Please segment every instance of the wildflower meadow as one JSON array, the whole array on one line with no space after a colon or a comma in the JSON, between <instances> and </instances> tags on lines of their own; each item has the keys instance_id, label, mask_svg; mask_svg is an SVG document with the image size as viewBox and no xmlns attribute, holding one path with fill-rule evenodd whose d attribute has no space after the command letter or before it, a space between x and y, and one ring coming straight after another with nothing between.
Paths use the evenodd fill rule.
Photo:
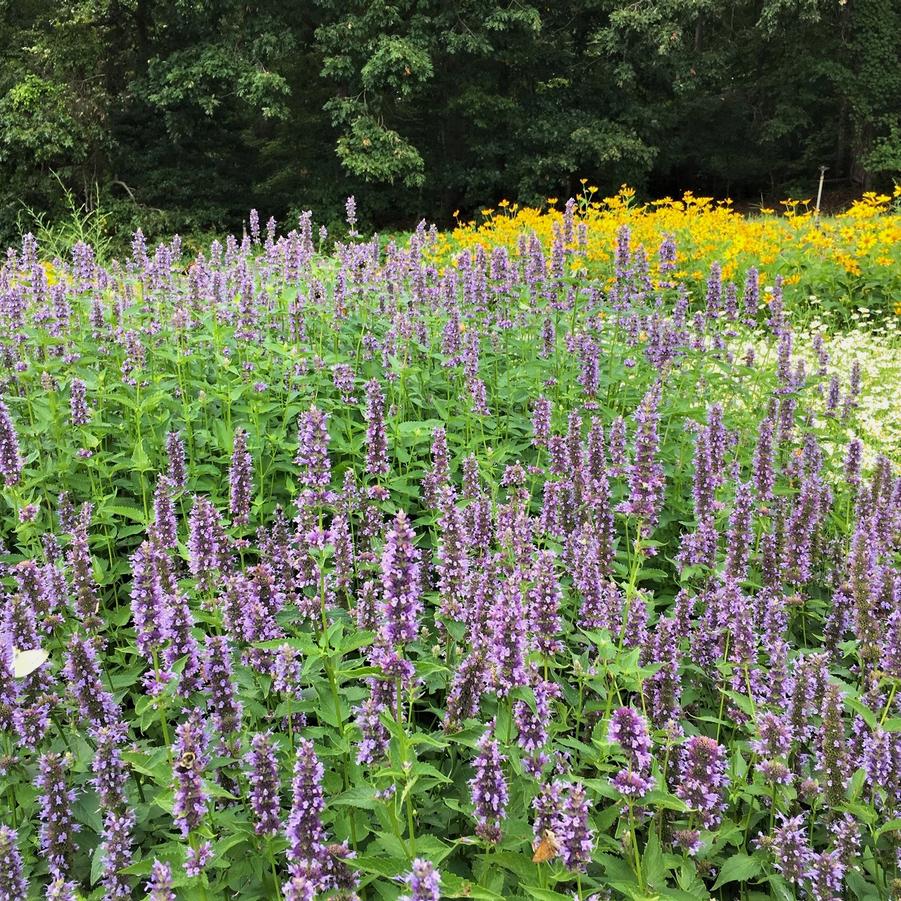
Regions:
<instances>
[{"instance_id":1,"label":"wildflower meadow","mask_svg":"<svg viewBox=\"0 0 901 901\"><path fill-rule=\"evenodd\" d=\"M628 191L601 202L587 184L581 197L525 211L507 203L445 233L426 226L389 238L359 233L355 198L347 199L345 229L333 236L307 212L282 226L251 211L244 234L191 250L177 237L152 249L138 231L125 258L105 258L84 242L52 260L29 233L5 254L0 289L0 899L441 899L897 899L901 890L901 422L899 200L870 194L842 216L822 218L799 204L751 219L694 196L638 207Z\"/></svg>"}]
</instances>

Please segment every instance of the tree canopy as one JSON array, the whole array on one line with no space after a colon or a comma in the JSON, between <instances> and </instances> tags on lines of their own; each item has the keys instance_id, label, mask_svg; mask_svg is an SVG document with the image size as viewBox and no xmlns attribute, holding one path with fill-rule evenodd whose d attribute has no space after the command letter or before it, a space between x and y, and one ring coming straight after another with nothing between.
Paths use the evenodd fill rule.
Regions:
<instances>
[{"instance_id":1,"label":"tree canopy","mask_svg":"<svg viewBox=\"0 0 901 901\"><path fill-rule=\"evenodd\" d=\"M901 6L894 0L550 0L71 0L0 0L0 232L7 240L17 229L25 206L52 216L59 211L64 187L89 205L99 198L123 230L135 221L161 231L234 227L251 205L283 217L308 207L337 217L347 193L365 194L367 213L377 225L407 224L414 215L447 222L454 209L467 211L504 197L529 202L573 191L582 175L606 191L626 182L654 194L693 190L753 199L777 191L812 193L819 165L829 166L829 178L858 189L875 186L901 170L901 56L897 51Z\"/></svg>"}]
</instances>

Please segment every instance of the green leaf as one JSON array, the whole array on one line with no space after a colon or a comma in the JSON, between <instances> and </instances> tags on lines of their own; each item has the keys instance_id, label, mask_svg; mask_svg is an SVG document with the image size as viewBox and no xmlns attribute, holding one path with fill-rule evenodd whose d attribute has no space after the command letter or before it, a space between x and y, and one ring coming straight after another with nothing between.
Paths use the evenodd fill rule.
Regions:
<instances>
[{"instance_id":1,"label":"green leaf","mask_svg":"<svg viewBox=\"0 0 901 901\"><path fill-rule=\"evenodd\" d=\"M744 853L739 852L728 858L722 866L718 877L713 887L714 892L723 885L732 882L744 882L760 874L762 870L761 864L759 860Z\"/></svg>"},{"instance_id":2,"label":"green leaf","mask_svg":"<svg viewBox=\"0 0 901 901\"><path fill-rule=\"evenodd\" d=\"M538 901L571 901L572 895L565 895L549 889L534 886L524 885L521 887L533 898L538 899Z\"/></svg>"},{"instance_id":3,"label":"green leaf","mask_svg":"<svg viewBox=\"0 0 901 901\"><path fill-rule=\"evenodd\" d=\"M657 832L654 828L651 828L647 843L643 852L641 862L646 881L650 885L655 886L663 884L666 878L666 870Z\"/></svg>"}]
</instances>

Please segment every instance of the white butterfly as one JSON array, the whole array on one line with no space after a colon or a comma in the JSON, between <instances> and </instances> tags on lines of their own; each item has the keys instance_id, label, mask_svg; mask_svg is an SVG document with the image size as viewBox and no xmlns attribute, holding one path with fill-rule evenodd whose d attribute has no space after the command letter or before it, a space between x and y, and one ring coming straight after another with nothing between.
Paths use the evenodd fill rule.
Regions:
<instances>
[{"instance_id":1,"label":"white butterfly","mask_svg":"<svg viewBox=\"0 0 901 901\"><path fill-rule=\"evenodd\" d=\"M14 659L13 664L14 674L15 678L25 678L44 664L49 659L49 653L43 649L36 649L23 651L13 648L13 655Z\"/></svg>"}]
</instances>

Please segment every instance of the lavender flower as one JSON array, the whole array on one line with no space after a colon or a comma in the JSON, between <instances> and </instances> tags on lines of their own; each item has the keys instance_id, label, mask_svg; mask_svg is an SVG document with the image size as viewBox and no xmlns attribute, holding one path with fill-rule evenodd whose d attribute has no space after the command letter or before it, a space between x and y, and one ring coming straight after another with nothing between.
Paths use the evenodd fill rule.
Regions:
<instances>
[{"instance_id":1,"label":"lavender flower","mask_svg":"<svg viewBox=\"0 0 901 901\"><path fill-rule=\"evenodd\" d=\"M24 874L21 854L17 843L18 837L15 830L5 825L0 825L0 897L6 901L26 901L28 886Z\"/></svg>"},{"instance_id":2,"label":"lavender flower","mask_svg":"<svg viewBox=\"0 0 901 901\"><path fill-rule=\"evenodd\" d=\"M317 756L312 742L307 739L302 739L298 742L292 783L293 801L285 831L289 844L287 855L292 874L305 876L318 883L327 867L326 834L321 819L325 806L322 784L324 769Z\"/></svg>"},{"instance_id":3,"label":"lavender flower","mask_svg":"<svg viewBox=\"0 0 901 901\"><path fill-rule=\"evenodd\" d=\"M203 579L208 578L213 571L225 569L226 557L225 537L220 524L219 513L210 501L202 496L196 495L189 518L189 535L188 539L189 569L193 576Z\"/></svg>"},{"instance_id":4,"label":"lavender flower","mask_svg":"<svg viewBox=\"0 0 901 901\"><path fill-rule=\"evenodd\" d=\"M207 654L205 666L205 680L209 693L209 703L215 727L220 736L224 749L231 753L236 752L242 720L242 705L237 697L232 678L231 650L227 636L212 636L207 641Z\"/></svg>"},{"instance_id":5,"label":"lavender flower","mask_svg":"<svg viewBox=\"0 0 901 901\"><path fill-rule=\"evenodd\" d=\"M175 432L167 433L166 448L168 461L167 476L174 490L180 491L185 488L187 478L186 473L186 458L184 444L179 433Z\"/></svg>"},{"instance_id":6,"label":"lavender flower","mask_svg":"<svg viewBox=\"0 0 901 901\"><path fill-rule=\"evenodd\" d=\"M583 786L575 784L569 788L553 830L559 843L561 861L567 869L573 872L587 872L587 864L591 861L594 844L594 835L589 823L589 803Z\"/></svg>"},{"instance_id":7,"label":"lavender flower","mask_svg":"<svg viewBox=\"0 0 901 901\"><path fill-rule=\"evenodd\" d=\"M280 828L280 780L276 746L270 733L255 734L251 742L251 749L246 758L248 766L248 779L250 786L249 800L254 822L255 832L259 835L276 835Z\"/></svg>"},{"instance_id":8,"label":"lavender flower","mask_svg":"<svg viewBox=\"0 0 901 901\"><path fill-rule=\"evenodd\" d=\"M70 638L66 663L63 671L67 682L68 690L77 703L80 717L87 722L90 731L95 732L104 727L109 727L121 722L121 713L110 692L104 687L99 660L92 640L75 635Z\"/></svg>"},{"instance_id":9,"label":"lavender flower","mask_svg":"<svg viewBox=\"0 0 901 901\"><path fill-rule=\"evenodd\" d=\"M771 847L774 857L774 867L789 882L799 885L812 875L811 866L814 856L808 842L803 814L792 818L783 817L780 826L773 831Z\"/></svg>"},{"instance_id":10,"label":"lavender flower","mask_svg":"<svg viewBox=\"0 0 901 901\"><path fill-rule=\"evenodd\" d=\"M661 395L661 385L658 381L647 392L635 414L637 429L635 444L635 461L629 470L629 499L622 506L623 511L639 518L645 535L649 534L655 526L663 500L665 479L663 468L657 459L659 438L657 432L659 417L658 409Z\"/></svg>"},{"instance_id":11,"label":"lavender flower","mask_svg":"<svg viewBox=\"0 0 901 901\"><path fill-rule=\"evenodd\" d=\"M331 480L331 465L328 453L328 446L330 439L328 431L328 415L320 410L315 405L299 417L298 448L294 463L301 468L301 481L304 486L314 491L327 488Z\"/></svg>"},{"instance_id":12,"label":"lavender flower","mask_svg":"<svg viewBox=\"0 0 901 901\"><path fill-rule=\"evenodd\" d=\"M198 877L205 869L214 856L212 842L206 841L197 846L196 848L192 847L187 850L185 862L184 866L186 875L190 877Z\"/></svg>"},{"instance_id":13,"label":"lavender flower","mask_svg":"<svg viewBox=\"0 0 901 901\"><path fill-rule=\"evenodd\" d=\"M234 445L229 474L230 498L230 514L235 525L243 525L248 522L252 487L252 458L247 449L247 432L242 429L237 429L234 436Z\"/></svg>"},{"instance_id":14,"label":"lavender flower","mask_svg":"<svg viewBox=\"0 0 901 901\"><path fill-rule=\"evenodd\" d=\"M385 427L385 398L378 381L373 379L366 383L366 393L367 403L365 417L367 422L366 445L366 472L375 475L383 475L388 473L387 441Z\"/></svg>"},{"instance_id":15,"label":"lavender flower","mask_svg":"<svg viewBox=\"0 0 901 901\"><path fill-rule=\"evenodd\" d=\"M719 823L725 806L723 796L728 780L726 772L726 749L714 740L704 736L692 736L682 748L679 776L674 793L684 801L693 812L697 814L705 828L711 828Z\"/></svg>"},{"instance_id":16,"label":"lavender flower","mask_svg":"<svg viewBox=\"0 0 901 901\"><path fill-rule=\"evenodd\" d=\"M9 410L4 401L0 397L0 473L6 485L13 485L18 483L22 472L23 464L19 448L18 437Z\"/></svg>"},{"instance_id":17,"label":"lavender flower","mask_svg":"<svg viewBox=\"0 0 901 901\"><path fill-rule=\"evenodd\" d=\"M504 820L508 798L508 789L502 766L506 759L500 752L497 740L493 738L494 721L491 721L479 742L479 753L474 762L475 776L469 781L477 824L476 833L488 843L497 844L501 838L501 825Z\"/></svg>"},{"instance_id":18,"label":"lavender flower","mask_svg":"<svg viewBox=\"0 0 901 901\"><path fill-rule=\"evenodd\" d=\"M397 901L440 901L440 876L438 871L432 863L419 857L412 861L411 870L402 880L410 893L399 897Z\"/></svg>"},{"instance_id":19,"label":"lavender flower","mask_svg":"<svg viewBox=\"0 0 901 901\"><path fill-rule=\"evenodd\" d=\"M147 890L150 901L176 901L176 895L174 891L172 873L170 865L160 860L155 860L152 866L150 879L147 884Z\"/></svg>"},{"instance_id":20,"label":"lavender flower","mask_svg":"<svg viewBox=\"0 0 901 901\"><path fill-rule=\"evenodd\" d=\"M73 379L70 385L70 412L72 424L76 426L86 425L89 421L90 417L90 413L86 401L86 385L81 379Z\"/></svg>"},{"instance_id":21,"label":"lavender flower","mask_svg":"<svg viewBox=\"0 0 901 901\"><path fill-rule=\"evenodd\" d=\"M66 787L66 771L69 765L69 757L54 753L45 753L38 759L38 774L34 783L38 791L39 816L41 823L39 834L40 850L54 879L64 879L68 876L71 860L75 850L74 833L78 831L78 824L74 821L73 810L75 792Z\"/></svg>"},{"instance_id":22,"label":"lavender flower","mask_svg":"<svg viewBox=\"0 0 901 901\"><path fill-rule=\"evenodd\" d=\"M157 481L154 497L154 522L152 532L152 537L157 545L172 550L176 548L178 540L177 533L177 519L172 495L173 487L167 476L160 476Z\"/></svg>"},{"instance_id":23,"label":"lavender flower","mask_svg":"<svg viewBox=\"0 0 901 901\"><path fill-rule=\"evenodd\" d=\"M396 515L393 526L388 532L381 558L383 633L387 641L393 644L405 644L417 638L419 628L418 620L422 609L421 592L420 553L414 546L415 535L403 510Z\"/></svg>"},{"instance_id":24,"label":"lavender flower","mask_svg":"<svg viewBox=\"0 0 901 901\"><path fill-rule=\"evenodd\" d=\"M189 719L179 725L176 730L176 739L174 747L176 788L173 806L173 820L185 838L199 825L206 813L208 797L206 789L203 784L203 774L207 761L206 755L207 739L203 725L195 711Z\"/></svg>"}]
</instances>

